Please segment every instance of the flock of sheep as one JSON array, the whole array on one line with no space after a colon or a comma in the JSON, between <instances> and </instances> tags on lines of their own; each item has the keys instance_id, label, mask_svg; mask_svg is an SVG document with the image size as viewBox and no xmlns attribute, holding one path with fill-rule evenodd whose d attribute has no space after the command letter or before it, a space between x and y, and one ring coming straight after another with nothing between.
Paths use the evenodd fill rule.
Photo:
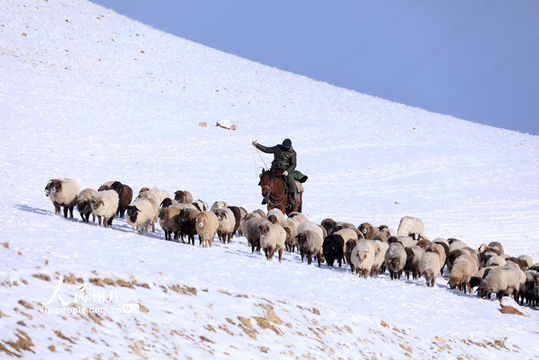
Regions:
<instances>
[{"instance_id":1,"label":"flock of sheep","mask_svg":"<svg viewBox=\"0 0 539 360\"><path fill-rule=\"evenodd\" d=\"M127 222L133 229L141 234L155 228L155 224L158 220L167 240L187 238L187 242L194 245L197 234L201 246L211 247L216 234L222 243L229 243L236 233L246 238L253 251L263 251L269 261L276 253L281 262L283 251L299 251L302 261L306 258L310 265L314 257L320 266L323 261L332 267L336 260L341 267L344 261L350 266L352 272L364 278L384 273L388 269L391 279L400 279L402 274L415 279L424 277L427 286L432 287L446 267L449 274L448 285L451 289L457 288L465 293L477 288L477 297L488 298L494 293L499 300L504 296L511 296L522 305L537 306L539 302L539 264L534 264L530 256L524 255L515 257L504 254L503 246L497 242L482 245L476 250L469 247L462 240L437 238L430 242L423 234L424 228L421 220L408 216L402 217L397 232L383 225L376 227L368 223L363 223L357 227L351 223L337 222L328 218L317 224L308 220L304 214L296 212L286 217L278 208L267 211L258 210L248 213L243 207L229 206L223 201L216 201L211 208L202 200L193 201L192 195L187 191L176 190L174 200L170 193L157 189L142 188L133 201L133 192L130 187L117 181L106 182L98 190L88 189L80 190L79 185L72 179L51 179L44 190L55 206L55 213L59 214L62 206L66 217L73 217L73 210L76 205L84 222L89 222L90 215L105 227L110 226L114 218L126 214Z\"/></svg>"}]
</instances>

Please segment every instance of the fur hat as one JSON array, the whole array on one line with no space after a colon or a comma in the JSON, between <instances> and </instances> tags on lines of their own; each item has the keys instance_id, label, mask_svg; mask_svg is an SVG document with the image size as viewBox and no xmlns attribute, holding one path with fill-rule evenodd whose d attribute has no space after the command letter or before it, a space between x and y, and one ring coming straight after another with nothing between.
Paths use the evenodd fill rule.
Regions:
<instances>
[{"instance_id":1,"label":"fur hat","mask_svg":"<svg viewBox=\"0 0 539 360\"><path fill-rule=\"evenodd\" d=\"M290 148L292 147L292 143L290 139L288 139L288 138L284 140L282 144L283 147Z\"/></svg>"}]
</instances>

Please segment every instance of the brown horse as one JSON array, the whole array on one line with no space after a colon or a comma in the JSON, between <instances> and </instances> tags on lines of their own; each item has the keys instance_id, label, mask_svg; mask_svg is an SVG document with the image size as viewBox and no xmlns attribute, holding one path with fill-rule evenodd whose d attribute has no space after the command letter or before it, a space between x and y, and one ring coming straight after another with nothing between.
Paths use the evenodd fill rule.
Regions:
<instances>
[{"instance_id":1,"label":"brown horse","mask_svg":"<svg viewBox=\"0 0 539 360\"><path fill-rule=\"evenodd\" d=\"M275 208L280 209L284 214L288 215L292 212L301 211L302 199L302 195L300 192L300 202L296 203L292 206L288 204L288 196L285 190L285 181L281 176L277 175L272 171L266 171L262 171L261 179L258 185L262 187L262 195L267 205L268 211Z\"/></svg>"}]
</instances>

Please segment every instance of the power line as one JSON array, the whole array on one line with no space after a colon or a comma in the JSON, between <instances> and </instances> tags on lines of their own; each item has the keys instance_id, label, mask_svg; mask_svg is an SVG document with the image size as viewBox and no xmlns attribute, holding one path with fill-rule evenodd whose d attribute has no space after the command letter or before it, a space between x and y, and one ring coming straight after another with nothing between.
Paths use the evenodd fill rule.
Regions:
<instances>
[{"instance_id":1,"label":"power line","mask_svg":"<svg viewBox=\"0 0 539 360\"><path fill-rule=\"evenodd\" d=\"M539 36L538 36L530 42L503 63L496 68L486 76L477 83L448 105L444 108L441 110L444 111L446 110L476 88L493 75L502 68L519 55L539 39Z\"/></svg>"},{"instance_id":2,"label":"power line","mask_svg":"<svg viewBox=\"0 0 539 360\"><path fill-rule=\"evenodd\" d=\"M439 42L433 47L410 65L377 90L374 94L377 94L390 84L406 73L408 73L399 81L382 94L383 97L390 93L391 91L405 80L436 54L444 48L467 28L472 24L491 7L495 4L497 0L493 0L472 16L464 23ZM408 71L419 63L419 65L409 72Z\"/></svg>"},{"instance_id":3,"label":"power line","mask_svg":"<svg viewBox=\"0 0 539 360\"><path fill-rule=\"evenodd\" d=\"M321 80L325 81L337 72L347 64L360 53L375 40L377 39L393 25L399 20L410 10L421 1L417 0L403 12L396 18L385 28L370 40L362 47L351 56L328 75Z\"/></svg>"}]
</instances>

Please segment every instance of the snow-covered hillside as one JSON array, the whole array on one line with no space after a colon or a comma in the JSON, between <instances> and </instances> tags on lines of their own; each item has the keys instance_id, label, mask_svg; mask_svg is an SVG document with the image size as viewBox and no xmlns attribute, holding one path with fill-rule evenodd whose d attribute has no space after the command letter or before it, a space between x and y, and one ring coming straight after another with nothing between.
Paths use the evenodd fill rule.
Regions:
<instances>
[{"instance_id":1,"label":"snow-covered hillside","mask_svg":"<svg viewBox=\"0 0 539 360\"><path fill-rule=\"evenodd\" d=\"M258 178L263 162L250 144L254 140L270 146L290 137L298 154L298 169L308 175L303 212L313 222L328 217L358 225L365 221L397 228L401 216L412 215L423 220L427 237L456 237L473 247L499 240L509 255L529 255L539 263L539 137L488 127L367 96L268 67L166 34L83 0L3 0L0 21L0 179L0 245L0 356L65 359L158 358L347 358L534 358L538 352L539 314L530 308L530 317L502 314L497 300L488 301L447 288L447 278L438 278L435 288L427 288L422 280L390 281L388 273L365 280L352 275L346 265L340 268L309 266L295 253L285 253L282 263L251 252L244 238L235 238L232 244L202 248L164 240L162 229L145 236L132 233L125 219L115 219L111 230L56 215L43 190L49 179L60 177L74 178L82 188L97 188L108 180L118 180L134 188L157 187L172 192L181 188L210 204L219 199L251 211L262 207ZM77 307L102 309L104 314L72 314ZM141 304L139 314L121 313L122 305ZM213 126L217 123L238 123L237 132ZM65 279L53 298L60 278ZM59 297L72 303L64 306Z\"/></svg>"}]
</instances>

